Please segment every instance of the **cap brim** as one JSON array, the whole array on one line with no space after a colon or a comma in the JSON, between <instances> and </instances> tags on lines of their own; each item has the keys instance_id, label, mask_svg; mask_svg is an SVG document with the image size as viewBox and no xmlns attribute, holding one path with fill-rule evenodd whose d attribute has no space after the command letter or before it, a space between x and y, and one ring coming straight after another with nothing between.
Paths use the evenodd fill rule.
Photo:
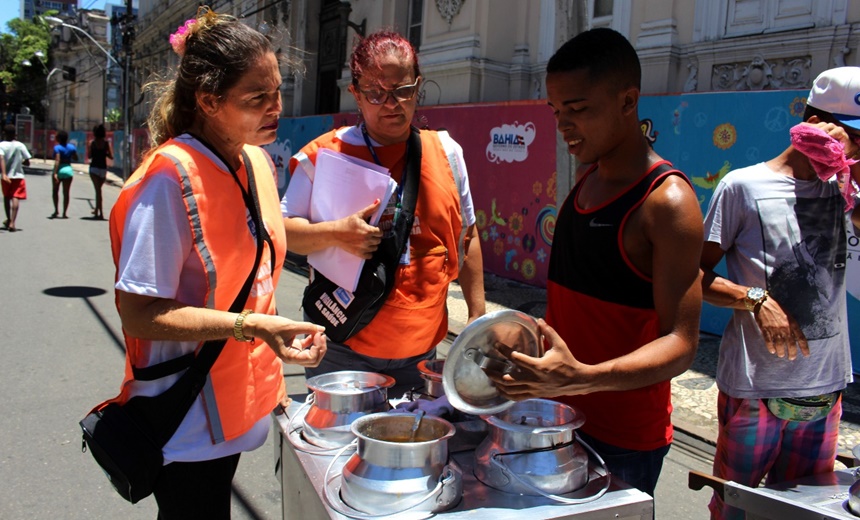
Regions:
<instances>
[{"instance_id":1,"label":"cap brim","mask_svg":"<svg viewBox=\"0 0 860 520\"><path fill-rule=\"evenodd\" d=\"M855 129L860 130L860 116L855 115L839 114L834 113L830 114L835 118L841 123L845 125Z\"/></svg>"}]
</instances>

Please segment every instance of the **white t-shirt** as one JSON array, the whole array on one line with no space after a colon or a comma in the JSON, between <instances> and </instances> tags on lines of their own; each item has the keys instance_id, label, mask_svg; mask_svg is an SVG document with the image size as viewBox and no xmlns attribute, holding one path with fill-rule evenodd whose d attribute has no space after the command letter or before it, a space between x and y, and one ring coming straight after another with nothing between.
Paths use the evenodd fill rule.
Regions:
<instances>
[{"instance_id":1,"label":"white t-shirt","mask_svg":"<svg viewBox=\"0 0 860 520\"><path fill-rule=\"evenodd\" d=\"M753 313L745 310L734 310L722 339L717 371L717 385L724 393L737 398L805 397L844 389L853 379L849 345L845 280L847 258L844 202L836 182L806 181L773 172L764 162L728 173L716 188L705 219L705 240L719 244L725 255L728 279L741 285L763 287L797 321L809 343L810 356L790 360L776 357L768 352Z\"/></svg>"},{"instance_id":2,"label":"white t-shirt","mask_svg":"<svg viewBox=\"0 0 860 520\"><path fill-rule=\"evenodd\" d=\"M190 229L185 225L176 225L188 221L179 183L171 175L154 175L139 192L126 217L116 289L130 293L175 300L191 305L203 307L207 284L204 269L197 255L193 253L193 245ZM271 419L267 416L259 420L253 428L240 437L217 444L212 443L202 397L198 397L175 434L163 449L165 462L210 460L256 449L265 443ZM198 341L160 341L152 341L145 367L195 351ZM131 381L131 395L157 395L168 389L180 375L172 375L153 381ZM226 172L229 171L222 161L197 140L184 134L176 139L207 155Z\"/></svg>"},{"instance_id":3,"label":"white t-shirt","mask_svg":"<svg viewBox=\"0 0 860 520\"><path fill-rule=\"evenodd\" d=\"M295 217L308 218L310 214L310 205L313 182L299 162L292 175L286 192L281 201L281 210L284 218ZM476 222L474 207L470 191L466 166L461 146L452 139L447 132L439 132L439 137L446 151L456 159L461 177L460 187L460 203L465 226L470 226ZM363 146L366 144L362 132L358 126L340 128L336 136L344 142L351 145ZM382 146L371 138L371 144L375 147Z\"/></svg>"},{"instance_id":4,"label":"white t-shirt","mask_svg":"<svg viewBox=\"0 0 860 520\"><path fill-rule=\"evenodd\" d=\"M31 158L31 155L24 144L16 140L11 141L0 141L0 153L4 158L7 176L11 179L22 179L25 177L23 167L23 162Z\"/></svg>"}]
</instances>

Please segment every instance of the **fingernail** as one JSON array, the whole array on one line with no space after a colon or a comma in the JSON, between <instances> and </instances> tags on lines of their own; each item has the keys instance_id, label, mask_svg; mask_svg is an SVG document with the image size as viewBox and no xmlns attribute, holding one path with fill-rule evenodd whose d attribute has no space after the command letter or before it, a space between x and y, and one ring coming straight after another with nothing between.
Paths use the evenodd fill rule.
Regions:
<instances>
[{"instance_id":1,"label":"fingernail","mask_svg":"<svg viewBox=\"0 0 860 520\"><path fill-rule=\"evenodd\" d=\"M379 197L378 199L377 197L374 202L374 204L378 204L380 201Z\"/></svg>"}]
</instances>

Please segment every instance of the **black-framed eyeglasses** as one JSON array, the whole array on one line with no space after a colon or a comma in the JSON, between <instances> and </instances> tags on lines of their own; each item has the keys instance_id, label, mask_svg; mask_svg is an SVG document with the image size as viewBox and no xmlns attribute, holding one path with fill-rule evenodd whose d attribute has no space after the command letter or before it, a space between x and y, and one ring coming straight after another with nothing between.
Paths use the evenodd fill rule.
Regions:
<instances>
[{"instance_id":1,"label":"black-framed eyeglasses","mask_svg":"<svg viewBox=\"0 0 860 520\"><path fill-rule=\"evenodd\" d=\"M359 90L365 97L370 104L377 105L381 105L387 102L389 96L393 96L397 102L401 102L410 100L414 98L421 78L419 76L413 84L409 85L404 85L391 90L385 89L377 89Z\"/></svg>"}]
</instances>

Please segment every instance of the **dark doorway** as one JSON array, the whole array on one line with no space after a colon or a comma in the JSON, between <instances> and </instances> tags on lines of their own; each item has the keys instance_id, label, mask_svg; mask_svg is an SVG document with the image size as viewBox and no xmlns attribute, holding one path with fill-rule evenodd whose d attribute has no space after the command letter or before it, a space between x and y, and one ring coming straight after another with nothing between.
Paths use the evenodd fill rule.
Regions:
<instances>
[{"instance_id":1,"label":"dark doorway","mask_svg":"<svg viewBox=\"0 0 860 520\"><path fill-rule=\"evenodd\" d=\"M346 58L346 52L348 20L351 9L349 3L336 0L324 0L320 15L320 29L317 78L317 95L315 105L315 113L320 114L337 113L340 108L340 90L338 84Z\"/></svg>"}]
</instances>

